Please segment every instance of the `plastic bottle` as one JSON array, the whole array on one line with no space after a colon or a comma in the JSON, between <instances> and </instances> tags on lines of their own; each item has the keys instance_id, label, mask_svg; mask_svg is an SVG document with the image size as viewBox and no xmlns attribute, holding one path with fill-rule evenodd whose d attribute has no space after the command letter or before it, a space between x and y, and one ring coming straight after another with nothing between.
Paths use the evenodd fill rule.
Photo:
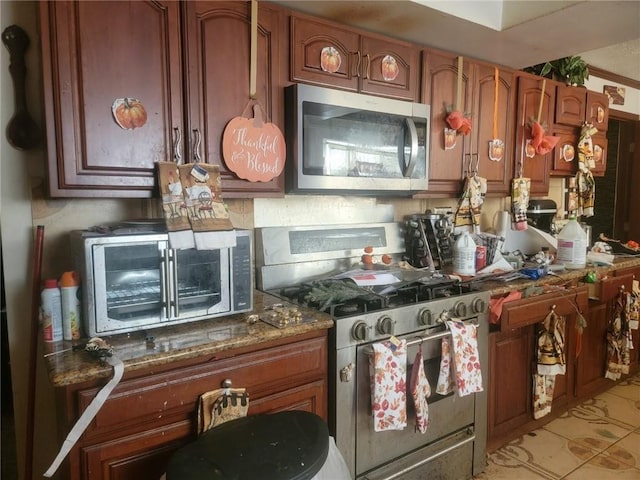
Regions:
<instances>
[{"instance_id":1,"label":"plastic bottle","mask_svg":"<svg viewBox=\"0 0 640 480\"><path fill-rule=\"evenodd\" d=\"M81 310L79 294L79 285L78 276L75 271L69 271L63 273L60 280L61 303L62 309L62 320L63 336L64 340L75 340L80 338L80 314Z\"/></svg>"},{"instance_id":2,"label":"plastic bottle","mask_svg":"<svg viewBox=\"0 0 640 480\"><path fill-rule=\"evenodd\" d=\"M454 271L461 275L475 275L476 249L476 245L469 233L465 231L460 235L455 244L454 249Z\"/></svg>"},{"instance_id":3,"label":"plastic bottle","mask_svg":"<svg viewBox=\"0 0 640 480\"><path fill-rule=\"evenodd\" d=\"M557 263L564 263L566 269L578 269L585 268L586 264L587 236L575 217L571 217L567 223L558 235L557 240Z\"/></svg>"},{"instance_id":4,"label":"plastic bottle","mask_svg":"<svg viewBox=\"0 0 640 480\"><path fill-rule=\"evenodd\" d=\"M42 314L41 318L43 333L43 338L45 342L54 342L63 340L62 325L61 293L58 287L58 283L56 279L47 279L44 284L44 288L41 293L41 308Z\"/></svg>"}]
</instances>

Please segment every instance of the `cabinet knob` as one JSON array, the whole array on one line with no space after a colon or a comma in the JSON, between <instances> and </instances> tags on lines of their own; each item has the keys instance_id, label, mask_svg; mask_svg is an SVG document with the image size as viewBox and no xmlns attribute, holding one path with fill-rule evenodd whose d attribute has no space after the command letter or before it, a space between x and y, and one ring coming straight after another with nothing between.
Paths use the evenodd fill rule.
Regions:
<instances>
[{"instance_id":1,"label":"cabinet knob","mask_svg":"<svg viewBox=\"0 0 640 480\"><path fill-rule=\"evenodd\" d=\"M221 386L224 388L231 388L232 386L232 380L230 379L226 379L222 381Z\"/></svg>"}]
</instances>

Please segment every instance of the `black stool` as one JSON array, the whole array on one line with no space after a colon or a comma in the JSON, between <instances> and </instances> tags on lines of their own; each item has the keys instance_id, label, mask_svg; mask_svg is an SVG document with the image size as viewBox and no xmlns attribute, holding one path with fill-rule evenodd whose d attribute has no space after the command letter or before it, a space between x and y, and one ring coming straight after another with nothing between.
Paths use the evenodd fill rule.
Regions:
<instances>
[{"instance_id":1,"label":"black stool","mask_svg":"<svg viewBox=\"0 0 640 480\"><path fill-rule=\"evenodd\" d=\"M329 452L329 433L325 422L315 414L303 411L285 411L272 414L262 414L245 417L230 421L213 428L204 433L194 442L178 450L170 459L166 474L167 480L273 480L309 480L321 470Z\"/></svg>"}]
</instances>

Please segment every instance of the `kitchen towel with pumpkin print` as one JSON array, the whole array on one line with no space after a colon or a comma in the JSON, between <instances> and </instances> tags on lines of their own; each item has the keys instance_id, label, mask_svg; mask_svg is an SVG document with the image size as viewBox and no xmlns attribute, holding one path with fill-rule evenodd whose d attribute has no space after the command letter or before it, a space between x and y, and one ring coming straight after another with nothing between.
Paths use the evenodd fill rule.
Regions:
<instances>
[{"instance_id":1,"label":"kitchen towel with pumpkin print","mask_svg":"<svg viewBox=\"0 0 640 480\"><path fill-rule=\"evenodd\" d=\"M385 341L372 344L373 353L370 359L370 366L372 410L375 433L390 430L403 430L407 425L406 402L406 383L407 353L406 340L398 340L397 342Z\"/></svg>"},{"instance_id":2,"label":"kitchen towel with pumpkin print","mask_svg":"<svg viewBox=\"0 0 640 480\"><path fill-rule=\"evenodd\" d=\"M197 249L201 250L231 247L236 245L236 238L227 208L223 202L219 166L201 163L193 163L178 166L185 204L190 225L194 233L195 245Z\"/></svg>"},{"instance_id":3,"label":"kitchen towel with pumpkin print","mask_svg":"<svg viewBox=\"0 0 640 480\"><path fill-rule=\"evenodd\" d=\"M450 331L452 336L452 352L456 386L459 397L483 391L481 368L477 340L477 329L476 325L463 322L459 320L447 320L446 324Z\"/></svg>"}]
</instances>

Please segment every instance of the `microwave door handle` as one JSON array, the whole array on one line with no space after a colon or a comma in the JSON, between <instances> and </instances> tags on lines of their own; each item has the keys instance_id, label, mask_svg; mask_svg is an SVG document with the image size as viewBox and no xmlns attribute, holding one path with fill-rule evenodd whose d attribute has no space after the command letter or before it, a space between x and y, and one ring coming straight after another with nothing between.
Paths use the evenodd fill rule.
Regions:
<instances>
[{"instance_id":1,"label":"microwave door handle","mask_svg":"<svg viewBox=\"0 0 640 480\"><path fill-rule=\"evenodd\" d=\"M414 122L412 118L406 118L405 121L410 137L410 151L409 162L405 164L404 177L411 177L412 174L417 162L418 154L418 139L417 130Z\"/></svg>"}]
</instances>

